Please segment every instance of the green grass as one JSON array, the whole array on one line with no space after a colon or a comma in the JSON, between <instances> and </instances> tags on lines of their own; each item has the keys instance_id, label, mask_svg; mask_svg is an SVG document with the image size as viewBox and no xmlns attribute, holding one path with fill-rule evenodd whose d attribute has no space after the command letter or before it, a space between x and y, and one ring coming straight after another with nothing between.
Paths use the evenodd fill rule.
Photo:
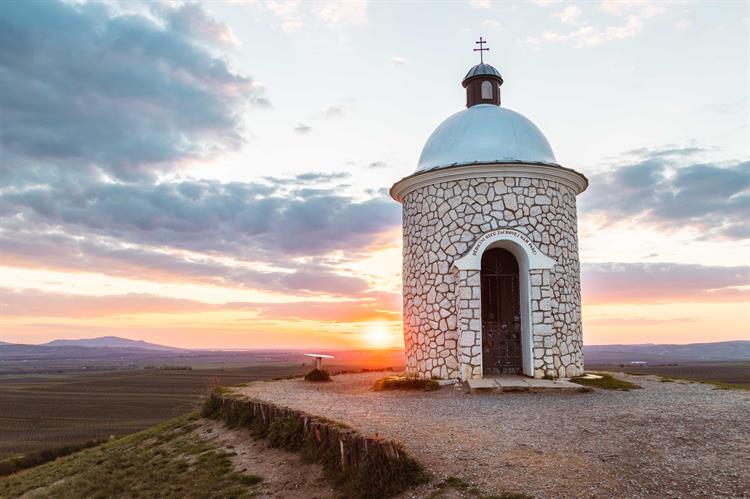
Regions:
<instances>
[{"instance_id":1,"label":"green grass","mask_svg":"<svg viewBox=\"0 0 750 499\"><path fill-rule=\"evenodd\" d=\"M633 389L641 389L639 385L613 377L612 375L604 373L585 373L588 374L593 374L602 377L599 379L588 379L582 376L574 377L569 380L573 382L585 386L598 388L608 390L612 390L629 391Z\"/></svg>"},{"instance_id":2,"label":"green grass","mask_svg":"<svg viewBox=\"0 0 750 499\"><path fill-rule=\"evenodd\" d=\"M378 380L374 383L373 388L375 391L388 390L414 390L431 391L438 390L440 386L437 380L412 377L394 376L387 376Z\"/></svg>"},{"instance_id":3,"label":"green grass","mask_svg":"<svg viewBox=\"0 0 750 499\"><path fill-rule=\"evenodd\" d=\"M255 497L261 477L236 472L231 465L231 454L218 450L207 442L195 437L192 431L196 415L190 414L172 420L147 430L102 444L10 476L0 482L0 498L18 497L25 494L29 497L81 498L132 497L192 498Z\"/></svg>"}]
</instances>

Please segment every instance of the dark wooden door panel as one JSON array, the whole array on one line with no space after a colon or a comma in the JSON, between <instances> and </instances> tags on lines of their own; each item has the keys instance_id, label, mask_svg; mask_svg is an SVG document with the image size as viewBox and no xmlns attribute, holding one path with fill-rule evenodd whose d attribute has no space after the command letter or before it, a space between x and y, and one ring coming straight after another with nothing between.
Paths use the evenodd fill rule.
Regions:
<instances>
[{"instance_id":1,"label":"dark wooden door panel","mask_svg":"<svg viewBox=\"0 0 750 499\"><path fill-rule=\"evenodd\" d=\"M483 366L484 374L518 374L522 371L519 271L517 262L512 254L506 250L495 248L485 252L482 258L481 283Z\"/></svg>"}]
</instances>

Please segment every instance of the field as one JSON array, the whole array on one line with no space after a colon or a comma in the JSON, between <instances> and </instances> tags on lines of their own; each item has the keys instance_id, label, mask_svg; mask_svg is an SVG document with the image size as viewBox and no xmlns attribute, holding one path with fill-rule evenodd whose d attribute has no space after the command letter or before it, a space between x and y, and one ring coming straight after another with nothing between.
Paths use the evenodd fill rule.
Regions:
<instances>
[{"instance_id":1,"label":"field","mask_svg":"<svg viewBox=\"0 0 750 499\"><path fill-rule=\"evenodd\" d=\"M214 367L220 362L213 358L210 365L195 364L191 369L145 369L141 368L54 373L47 372L0 375L0 460L16 455L132 433L196 409L204 397L215 383L228 386L254 381L303 374L311 369L309 362L270 362L259 359L245 359L245 367ZM332 371L358 369L365 367L384 368L399 360L400 356L386 355L341 355L338 363L328 366ZM240 362L232 357L230 365L235 366Z\"/></svg>"},{"instance_id":2,"label":"field","mask_svg":"<svg viewBox=\"0 0 750 499\"><path fill-rule=\"evenodd\" d=\"M662 364L649 364L643 365L604 363L587 363L585 368L590 371L607 371L624 372L632 374L646 374L657 375L669 378L685 379L700 382L714 384L721 388L732 388L750 390L750 362L685 362Z\"/></svg>"},{"instance_id":3,"label":"field","mask_svg":"<svg viewBox=\"0 0 750 499\"><path fill-rule=\"evenodd\" d=\"M287 376L303 372L303 368L299 365L269 365L229 369L162 370L134 370L77 374L0 376L0 459L32 451L134 432L195 409L215 381L228 386L253 380Z\"/></svg>"}]
</instances>

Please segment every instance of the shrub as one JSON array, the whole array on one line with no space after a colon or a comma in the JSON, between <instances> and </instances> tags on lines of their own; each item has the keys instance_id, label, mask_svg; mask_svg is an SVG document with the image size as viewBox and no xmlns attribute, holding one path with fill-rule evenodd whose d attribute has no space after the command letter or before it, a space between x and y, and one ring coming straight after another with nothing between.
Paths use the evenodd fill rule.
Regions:
<instances>
[{"instance_id":1,"label":"shrub","mask_svg":"<svg viewBox=\"0 0 750 499\"><path fill-rule=\"evenodd\" d=\"M374 391L389 390L414 390L433 391L439 389L440 386L436 379L426 379L414 377L392 376L388 376L376 381L373 387Z\"/></svg>"},{"instance_id":2,"label":"shrub","mask_svg":"<svg viewBox=\"0 0 750 499\"><path fill-rule=\"evenodd\" d=\"M306 381L317 382L325 382L332 381L329 373L327 370L315 368L306 374L304 378Z\"/></svg>"},{"instance_id":3,"label":"shrub","mask_svg":"<svg viewBox=\"0 0 750 499\"><path fill-rule=\"evenodd\" d=\"M216 381L214 381L213 387L204 401L200 413L202 417L212 418L221 412L221 396L226 390Z\"/></svg>"},{"instance_id":4,"label":"shrub","mask_svg":"<svg viewBox=\"0 0 750 499\"><path fill-rule=\"evenodd\" d=\"M37 466L54 460L58 458L72 454L81 450L97 446L105 442L105 440L91 440L83 443L45 449L29 453L22 456L14 457L3 460L0 460L0 477L9 475L25 469Z\"/></svg>"},{"instance_id":5,"label":"shrub","mask_svg":"<svg viewBox=\"0 0 750 499\"><path fill-rule=\"evenodd\" d=\"M262 482L263 478L257 475L252 474L248 475L242 475L239 479L242 484L246 486L251 486L256 485Z\"/></svg>"},{"instance_id":6,"label":"shrub","mask_svg":"<svg viewBox=\"0 0 750 499\"><path fill-rule=\"evenodd\" d=\"M275 419L269 426L266 435L272 447L281 448L290 451L296 451L301 450L305 442L303 426L299 421L291 418L285 418L283 419Z\"/></svg>"},{"instance_id":7,"label":"shrub","mask_svg":"<svg viewBox=\"0 0 750 499\"><path fill-rule=\"evenodd\" d=\"M368 458L355 469L348 469L338 480L340 489L345 497L365 499L380 499L394 496L415 485L425 483L430 479L420 463L408 456L402 456L397 464L384 462L380 460Z\"/></svg>"}]
</instances>

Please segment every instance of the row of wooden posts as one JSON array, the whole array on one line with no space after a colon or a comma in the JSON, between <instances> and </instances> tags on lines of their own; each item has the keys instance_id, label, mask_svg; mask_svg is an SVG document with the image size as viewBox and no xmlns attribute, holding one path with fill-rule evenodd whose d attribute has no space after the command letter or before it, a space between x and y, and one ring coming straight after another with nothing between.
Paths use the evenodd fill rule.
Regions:
<instances>
[{"instance_id":1,"label":"row of wooden posts","mask_svg":"<svg viewBox=\"0 0 750 499\"><path fill-rule=\"evenodd\" d=\"M267 434L274 421L282 421L302 432L301 437L307 447L304 451L337 475L347 478L352 476L381 487L390 483L402 482L404 486L421 481L423 477L422 468L398 443L388 439L363 435L356 430L328 419L311 415L301 411L285 407L281 407L266 401L245 398L232 394L216 394L211 395L215 409L214 414L207 415L222 419L231 425L253 428Z\"/></svg>"}]
</instances>

